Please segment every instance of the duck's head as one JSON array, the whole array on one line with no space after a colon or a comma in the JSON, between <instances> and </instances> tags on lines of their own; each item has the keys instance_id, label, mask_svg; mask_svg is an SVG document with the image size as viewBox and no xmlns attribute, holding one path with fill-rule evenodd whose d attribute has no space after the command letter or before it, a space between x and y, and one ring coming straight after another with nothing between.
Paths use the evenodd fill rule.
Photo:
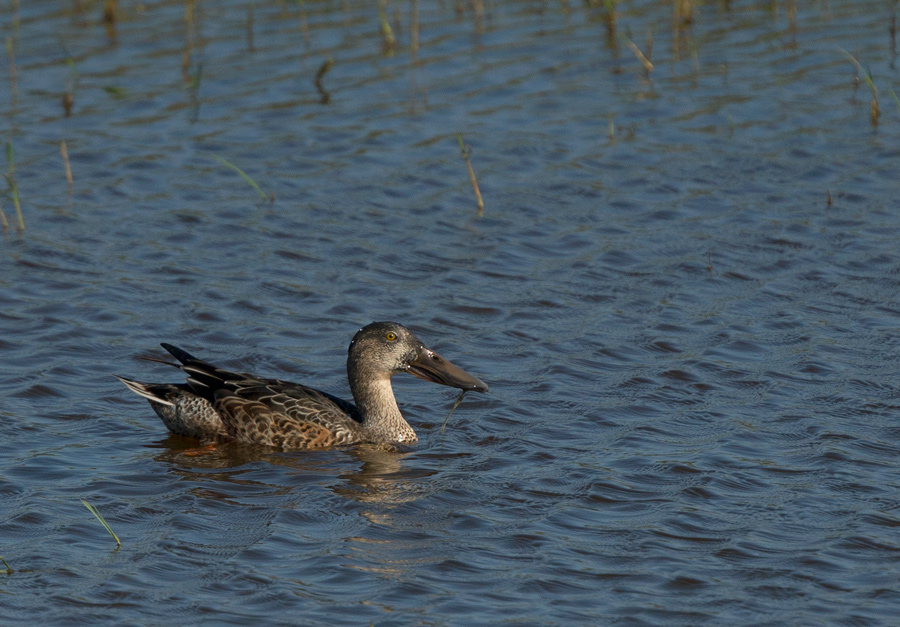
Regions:
<instances>
[{"instance_id":1,"label":"duck's head","mask_svg":"<svg viewBox=\"0 0 900 627\"><path fill-rule=\"evenodd\" d=\"M407 372L428 381L468 391L486 392L489 386L476 377L471 375L426 347L409 329L395 322L373 322L358 331L351 342L348 352L348 369L352 370L356 369L358 375L360 368L370 369L371 376L391 376L398 373Z\"/></svg>"}]
</instances>

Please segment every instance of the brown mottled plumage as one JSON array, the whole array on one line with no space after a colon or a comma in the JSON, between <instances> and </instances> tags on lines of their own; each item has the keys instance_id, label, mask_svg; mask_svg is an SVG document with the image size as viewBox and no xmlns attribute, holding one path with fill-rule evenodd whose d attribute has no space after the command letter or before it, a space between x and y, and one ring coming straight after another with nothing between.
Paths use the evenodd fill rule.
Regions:
<instances>
[{"instance_id":1,"label":"brown mottled plumage","mask_svg":"<svg viewBox=\"0 0 900 627\"><path fill-rule=\"evenodd\" d=\"M375 322L361 329L354 337L348 350L348 379L356 405L301 384L229 372L202 361L169 344L161 345L181 362L180 367L188 376L185 384L149 384L118 377L132 391L146 398L170 431L203 440L226 439L290 450L327 448L364 442L409 444L417 440L416 434L400 413L390 383L391 375L407 372L433 382L465 390L487 391L488 386L425 347L413 333L398 323Z\"/></svg>"}]
</instances>

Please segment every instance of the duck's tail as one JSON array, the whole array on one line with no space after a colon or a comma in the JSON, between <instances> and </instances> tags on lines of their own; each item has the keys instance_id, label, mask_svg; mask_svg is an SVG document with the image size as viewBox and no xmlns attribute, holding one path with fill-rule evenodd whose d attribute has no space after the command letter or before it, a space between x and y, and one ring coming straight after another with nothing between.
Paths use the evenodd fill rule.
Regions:
<instances>
[{"instance_id":1,"label":"duck's tail","mask_svg":"<svg viewBox=\"0 0 900 627\"><path fill-rule=\"evenodd\" d=\"M169 384L152 384L144 383L128 379L118 375L113 375L117 378L131 390L137 394L147 399L152 402L174 407L173 403L165 397L165 392L170 391L173 386Z\"/></svg>"}]
</instances>

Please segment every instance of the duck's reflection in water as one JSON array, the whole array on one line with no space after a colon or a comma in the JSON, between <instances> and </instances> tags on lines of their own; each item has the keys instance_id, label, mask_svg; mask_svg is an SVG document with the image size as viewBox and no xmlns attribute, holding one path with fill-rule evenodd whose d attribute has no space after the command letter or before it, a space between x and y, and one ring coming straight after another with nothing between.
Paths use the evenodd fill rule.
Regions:
<instances>
[{"instance_id":1,"label":"duck's reflection in water","mask_svg":"<svg viewBox=\"0 0 900 627\"><path fill-rule=\"evenodd\" d=\"M386 504L397 504L413 501L421 497L426 491L424 478L433 475L435 471L404 467L403 460L410 455L410 451L403 451L396 448L376 445L361 445L347 452L362 463L354 472L345 472L340 475L346 481L334 487L334 493L362 502Z\"/></svg>"},{"instance_id":2,"label":"duck's reflection in water","mask_svg":"<svg viewBox=\"0 0 900 627\"><path fill-rule=\"evenodd\" d=\"M151 446L158 451L153 458L172 467L172 471L182 478L204 483L219 482L245 487L228 496L226 484L217 486L214 493L220 498L239 498L246 493L246 487L254 485L270 493L285 494L297 489L299 480L307 490L311 481L322 485L322 479L330 475L340 481L331 482L330 490L335 494L360 502L390 505L410 502L420 498L427 490L427 483L423 479L434 474L433 470L406 467L403 462L412 452L390 445L361 444L351 448L317 452L283 453L235 443L220 443L200 447L197 440L176 435L171 435ZM283 469L288 472L265 472L257 461ZM207 490L201 490L206 497L214 496ZM262 480L261 474L270 477L273 481Z\"/></svg>"}]
</instances>

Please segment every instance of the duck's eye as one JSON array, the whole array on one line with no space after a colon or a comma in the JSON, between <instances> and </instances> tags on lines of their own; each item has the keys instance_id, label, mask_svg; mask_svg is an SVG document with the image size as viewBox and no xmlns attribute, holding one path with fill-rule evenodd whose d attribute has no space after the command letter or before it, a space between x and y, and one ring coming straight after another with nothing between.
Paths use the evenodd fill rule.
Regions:
<instances>
[{"instance_id":1,"label":"duck's eye","mask_svg":"<svg viewBox=\"0 0 900 627\"><path fill-rule=\"evenodd\" d=\"M389 341L394 341L397 339L397 335L393 332L388 332L385 337Z\"/></svg>"}]
</instances>

